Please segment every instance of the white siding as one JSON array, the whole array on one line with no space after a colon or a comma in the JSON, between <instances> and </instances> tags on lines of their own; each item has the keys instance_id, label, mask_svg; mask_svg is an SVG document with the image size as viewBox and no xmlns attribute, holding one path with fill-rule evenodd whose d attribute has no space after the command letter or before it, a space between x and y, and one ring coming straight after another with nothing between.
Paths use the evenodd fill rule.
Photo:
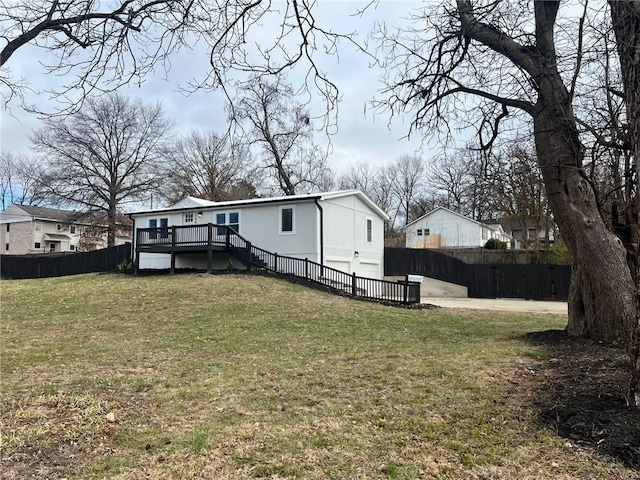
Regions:
<instances>
[{"instance_id":1,"label":"white siding","mask_svg":"<svg viewBox=\"0 0 640 480\"><path fill-rule=\"evenodd\" d=\"M439 207L413 223L405 227L406 236L405 247L410 248L424 248L419 245L431 245L425 231L429 230L429 236L440 235L439 247L446 248L460 248L483 247L488 239L495 238L505 242L510 246L511 238L503 232L455 213L449 210ZM418 231L422 231L422 236L418 235Z\"/></svg>"},{"instance_id":2,"label":"white siding","mask_svg":"<svg viewBox=\"0 0 640 480\"><path fill-rule=\"evenodd\" d=\"M438 234L442 236L440 245L442 248L463 247L476 247L484 245L482 238L482 226L476 222L443 209L437 209L408 227L406 238L406 246L409 247L415 244L423 238L416 235L418 229L428 229L430 235Z\"/></svg>"},{"instance_id":3,"label":"white siding","mask_svg":"<svg viewBox=\"0 0 640 480\"><path fill-rule=\"evenodd\" d=\"M344 267L339 269L348 273L354 273L363 276L370 276L374 269L373 265L377 265L377 272L372 278L382 278L383 274L384 240L384 220L356 195L331 199L321 202L324 218L324 252L326 262L340 262ZM372 226L372 242L367 242L367 219L371 220ZM363 273L361 266L364 262L368 265ZM348 262L349 269L344 268Z\"/></svg>"}]
</instances>

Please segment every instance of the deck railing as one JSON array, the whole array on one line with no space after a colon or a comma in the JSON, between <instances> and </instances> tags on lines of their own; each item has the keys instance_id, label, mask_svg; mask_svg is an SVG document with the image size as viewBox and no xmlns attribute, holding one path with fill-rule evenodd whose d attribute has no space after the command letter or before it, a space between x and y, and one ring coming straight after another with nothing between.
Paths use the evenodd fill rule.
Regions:
<instances>
[{"instance_id":1,"label":"deck railing","mask_svg":"<svg viewBox=\"0 0 640 480\"><path fill-rule=\"evenodd\" d=\"M149 247L164 247L168 249L183 247L203 247L210 251L215 246L222 247L243 263L250 270L261 270L284 276L293 277L322 286L330 290L351 296L393 303L408 304L420 302L420 284L415 282L395 282L358 276L354 273L350 274L307 259L285 256L256 247L230 227L225 225L205 224L207 225L181 226L137 229L136 244L136 252Z\"/></svg>"},{"instance_id":2,"label":"deck railing","mask_svg":"<svg viewBox=\"0 0 640 480\"><path fill-rule=\"evenodd\" d=\"M244 264L251 269L264 270L280 275L290 276L323 286L329 289L355 297L359 297L368 299L396 303L408 304L420 302L420 283L414 282L395 282L358 276L355 273L351 274L326 266L310 260L280 255L254 246L248 241L229 228L229 245L244 257Z\"/></svg>"}]
</instances>

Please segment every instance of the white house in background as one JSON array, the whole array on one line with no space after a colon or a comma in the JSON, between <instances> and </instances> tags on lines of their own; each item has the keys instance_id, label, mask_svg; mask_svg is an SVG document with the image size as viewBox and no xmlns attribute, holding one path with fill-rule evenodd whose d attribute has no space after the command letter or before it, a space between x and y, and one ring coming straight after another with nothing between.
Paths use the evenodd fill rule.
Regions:
<instances>
[{"instance_id":1,"label":"white house in background","mask_svg":"<svg viewBox=\"0 0 640 480\"><path fill-rule=\"evenodd\" d=\"M188 197L165 209L130 213L135 229L145 228L215 224L230 226L254 246L281 255L310 260L349 273L355 273L360 276L382 279L384 272L384 224L390 218L360 190L341 191L270 198L263 198L235 201L215 202ZM170 254L141 252L139 269L165 269L170 267ZM206 264L206 253L178 253L175 259L177 268L203 268ZM215 268L226 268L227 258L217 258Z\"/></svg>"},{"instance_id":2,"label":"white house in background","mask_svg":"<svg viewBox=\"0 0 640 480\"><path fill-rule=\"evenodd\" d=\"M506 243L509 249L513 238L504 232L503 228L499 225L490 225L482 223L443 207L436 208L405 226L404 230L406 234L405 248L465 248L482 247L489 239L494 238Z\"/></svg>"}]
</instances>

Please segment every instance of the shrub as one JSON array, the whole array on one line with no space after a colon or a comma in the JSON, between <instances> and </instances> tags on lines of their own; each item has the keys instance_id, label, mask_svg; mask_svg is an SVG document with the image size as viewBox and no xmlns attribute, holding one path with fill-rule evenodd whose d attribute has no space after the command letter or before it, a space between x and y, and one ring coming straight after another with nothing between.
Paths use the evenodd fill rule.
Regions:
<instances>
[{"instance_id":1,"label":"shrub","mask_svg":"<svg viewBox=\"0 0 640 480\"><path fill-rule=\"evenodd\" d=\"M129 261L125 259L123 259L117 266L119 271L123 273L128 273L132 271L133 269L133 264Z\"/></svg>"},{"instance_id":2,"label":"shrub","mask_svg":"<svg viewBox=\"0 0 640 480\"><path fill-rule=\"evenodd\" d=\"M488 239L484 246L485 249L496 250L503 250L507 249L507 243L494 238Z\"/></svg>"},{"instance_id":3,"label":"shrub","mask_svg":"<svg viewBox=\"0 0 640 480\"><path fill-rule=\"evenodd\" d=\"M549 248L549 263L556 264L567 265L571 265L571 258L567 247L565 243L560 240L556 240L553 245Z\"/></svg>"}]
</instances>

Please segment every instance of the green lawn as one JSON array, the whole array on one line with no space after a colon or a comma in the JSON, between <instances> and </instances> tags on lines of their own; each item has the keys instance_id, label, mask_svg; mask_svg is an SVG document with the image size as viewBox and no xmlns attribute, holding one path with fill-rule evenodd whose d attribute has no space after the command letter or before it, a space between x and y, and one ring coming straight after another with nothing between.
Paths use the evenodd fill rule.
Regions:
<instances>
[{"instance_id":1,"label":"green lawn","mask_svg":"<svg viewBox=\"0 0 640 480\"><path fill-rule=\"evenodd\" d=\"M637 478L638 472L559 437L540 420L530 398L538 380L528 370L547 358L544 350L523 340L525 332L562 328L566 320L559 316L499 314L494 312L399 309L332 296L270 278L241 275L192 275L145 277L97 274L51 279L1 282L2 478L234 479L251 478L534 479Z\"/></svg>"}]
</instances>

